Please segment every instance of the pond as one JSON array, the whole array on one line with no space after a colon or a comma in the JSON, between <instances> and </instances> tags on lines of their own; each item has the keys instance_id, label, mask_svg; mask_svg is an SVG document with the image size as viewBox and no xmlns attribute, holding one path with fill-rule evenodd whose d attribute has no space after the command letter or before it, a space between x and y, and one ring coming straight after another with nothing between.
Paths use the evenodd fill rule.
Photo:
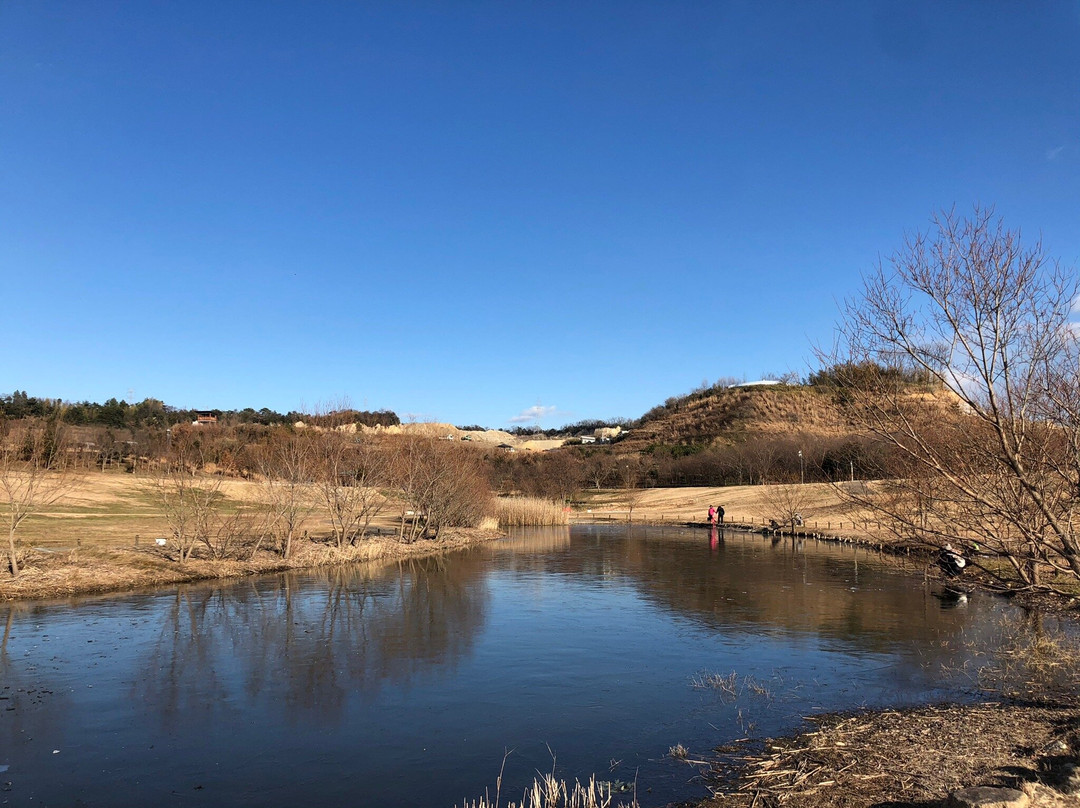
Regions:
<instances>
[{"instance_id":1,"label":"pond","mask_svg":"<svg viewBox=\"0 0 1080 808\"><path fill-rule=\"evenodd\" d=\"M322 570L62 602L0 605L0 804L105 806L423 806L451 808L491 790L506 757L503 797L516 797L537 772L636 784L638 798L645 807L707 795L696 768L667 754L680 743L695 760L725 741L797 730L801 716L821 711L966 698L973 684L963 668L1011 609L998 599L975 594L958 603L921 575L844 544L773 542L758 535L677 528L577 527L520 531L500 542L425 560Z\"/></svg>"}]
</instances>

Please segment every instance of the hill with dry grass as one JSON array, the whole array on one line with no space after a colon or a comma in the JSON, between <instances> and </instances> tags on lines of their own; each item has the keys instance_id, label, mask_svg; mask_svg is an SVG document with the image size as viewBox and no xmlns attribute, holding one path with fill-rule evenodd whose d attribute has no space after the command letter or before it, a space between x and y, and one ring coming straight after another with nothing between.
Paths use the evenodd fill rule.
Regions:
<instances>
[{"instance_id":1,"label":"hill with dry grass","mask_svg":"<svg viewBox=\"0 0 1080 808\"><path fill-rule=\"evenodd\" d=\"M838 438L857 434L856 425L847 418L838 404L833 389L821 386L777 385L766 387L741 387L715 388L672 399L642 416L619 445L620 452L642 451L656 445L721 446L739 443L751 437L778 436L795 432L827 438Z\"/></svg>"}]
</instances>

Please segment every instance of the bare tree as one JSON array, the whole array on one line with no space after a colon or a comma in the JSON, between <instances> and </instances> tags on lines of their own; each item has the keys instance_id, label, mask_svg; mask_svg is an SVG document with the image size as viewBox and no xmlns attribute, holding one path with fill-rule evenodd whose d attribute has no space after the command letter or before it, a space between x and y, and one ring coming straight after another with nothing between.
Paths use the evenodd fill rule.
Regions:
<instances>
[{"instance_id":1,"label":"bare tree","mask_svg":"<svg viewBox=\"0 0 1080 808\"><path fill-rule=\"evenodd\" d=\"M642 488L643 474L640 460L636 457L623 457L621 461L620 475L623 490L622 495L628 509L628 521L632 522L634 510L644 497L644 492Z\"/></svg>"},{"instance_id":2,"label":"bare tree","mask_svg":"<svg viewBox=\"0 0 1080 808\"><path fill-rule=\"evenodd\" d=\"M476 451L456 446L452 443L414 434L406 434L394 442L391 476L402 497L402 510L399 536L403 541L412 542L422 535L437 539L445 526L476 526L490 509L490 487L481 467L479 455ZM411 520L407 519L409 508L413 511Z\"/></svg>"},{"instance_id":3,"label":"bare tree","mask_svg":"<svg viewBox=\"0 0 1080 808\"><path fill-rule=\"evenodd\" d=\"M309 436L280 426L272 434L268 444L261 453L261 469L267 509L265 526L267 531L276 538L278 551L285 560L291 557L293 542L309 518L315 506L312 483L320 469L316 462L315 445L322 435ZM319 486L320 493L326 492Z\"/></svg>"},{"instance_id":4,"label":"bare tree","mask_svg":"<svg viewBox=\"0 0 1080 808\"><path fill-rule=\"evenodd\" d=\"M29 516L43 508L53 504L76 485L79 479L68 459L62 424L58 417L37 421L26 421L13 430L5 425L0 435L0 488L8 532L8 563L11 576L17 576L20 572L17 536L18 529Z\"/></svg>"},{"instance_id":5,"label":"bare tree","mask_svg":"<svg viewBox=\"0 0 1080 808\"><path fill-rule=\"evenodd\" d=\"M807 487L800 484L765 485L762 490L762 499L767 511L763 516L775 520L778 524L787 526L793 535L796 527L802 524L804 512L810 500Z\"/></svg>"},{"instance_id":6,"label":"bare tree","mask_svg":"<svg viewBox=\"0 0 1080 808\"><path fill-rule=\"evenodd\" d=\"M386 498L378 488L387 482L387 461L384 453L374 440L335 429L329 429L313 436L315 457L316 487L330 521L335 545L339 547L356 544L364 539L372 521L385 506Z\"/></svg>"},{"instance_id":7,"label":"bare tree","mask_svg":"<svg viewBox=\"0 0 1080 808\"><path fill-rule=\"evenodd\" d=\"M586 465L586 472L589 482L593 484L595 490L599 491L602 487L612 479L616 462L614 457L608 452L594 452L588 456L588 461Z\"/></svg>"},{"instance_id":8,"label":"bare tree","mask_svg":"<svg viewBox=\"0 0 1080 808\"><path fill-rule=\"evenodd\" d=\"M978 543L981 549L1007 561L1016 580L1033 587L1041 583L1040 570L1049 567L1080 579L1080 543L1077 536L1077 495L1080 490L1080 351L1071 317L1079 289L1076 276L1045 256L1039 241L1027 246L988 209L976 208L969 219L948 212L935 216L931 233L909 236L900 250L866 276L861 295L846 304L837 349L827 356L841 396L857 420L890 449L895 462L888 485L878 487L878 494L854 497L889 518L896 532L933 545Z\"/></svg>"},{"instance_id":9,"label":"bare tree","mask_svg":"<svg viewBox=\"0 0 1080 808\"><path fill-rule=\"evenodd\" d=\"M149 491L157 502L171 530L178 554L177 561L182 565L191 557L197 545L204 544L215 557L222 546L231 547L233 541L226 531L238 524L223 514L224 496L222 488L224 478L219 474L207 474L204 470L209 449L198 430L174 428L170 456L160 465L158 473L147 482Z\"/></svg>"},{"instance_id":10,"label":"bare tree","mask_svg":"<svg viewBox=\"0 0 1080 808\"><path fill-rule=\"evenodd\" d=\"M583 463L579 454L570 450L556 450L542 453L532 453L518 457L515 463L519 478L518 488L528 495L551 500L566 502L571 501L580 488L583 477Z\"/></svg>"}]
</instances>

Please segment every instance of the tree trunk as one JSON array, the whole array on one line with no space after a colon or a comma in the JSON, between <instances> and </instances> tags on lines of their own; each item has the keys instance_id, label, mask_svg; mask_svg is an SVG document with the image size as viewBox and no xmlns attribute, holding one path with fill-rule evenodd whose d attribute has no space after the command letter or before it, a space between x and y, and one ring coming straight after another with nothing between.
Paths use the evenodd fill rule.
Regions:
<instances>
[{"instance_id":1,"label":"tree trunk","mask_svg":"<svg viewBox=\"0 0 1080 808\"><path fill-rule=\"evenodd\" d=\"M13 529L9 531L9 560L11 574L13 578L19 574L19 570L15 542L15 531Z\"/></svg>"},{"instance_id":2,"label":"tree trunk","mask_svg":"<svg viewBox=\"0 0 1080 808\"><path fill-rule=\"evenodd\" d=\"M1033 586L1039 586L1041 582L1040 570L1040 566L1037 559L1033 556L1029 556L1026 561L1026 570L1029 583Z\"/></svg>"}]
</instances>

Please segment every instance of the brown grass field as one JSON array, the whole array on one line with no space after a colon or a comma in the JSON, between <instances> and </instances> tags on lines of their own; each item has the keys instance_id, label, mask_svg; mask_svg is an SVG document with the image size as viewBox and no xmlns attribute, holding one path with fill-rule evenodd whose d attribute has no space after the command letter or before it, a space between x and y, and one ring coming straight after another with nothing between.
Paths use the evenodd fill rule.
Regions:
<instances>
[{"instance_id":1,"label":"brown grass field","mask_svg":"<svg viewBox=\"0 0 1080 808\"><path fill-rule=\"evenodd\" d=\"M46 511L32 516L19 529L21 545L52 550L97 547L134 547L138 536L140 544L152 543L154 538L167 535L168 527L155 500L148 479L128 474L91 472L80 480L78 486ZM706 522L709 505L723 505L727 523L757 525L779 516L770 501L770 486L746 486L638 489L633 521L667 523ZM800 508L807 530L875 541L888 541L887 531L877 529L872 513L852 508L830 483L809 483L798 488L806 506ZM625 520L628 511L627 494L623 490L609 489L581 493L571 516L571 521ZM237 503L257 503L262 493L258 482L226 479L222 490L228 500ZM389 506L375 519L375 526L385 531L394 528L401 511ZM316 509L306 527L314 535L329 532L329 525Z\"/></svg>"},{"instance_id":2,"label":"brown grass field","mask_svg":"<svg viewBox=\"0 0 1080 808\"><path fill-rule=\"evenodd\" d=\"M488 528L445 531L438 541L422 540L408 545L397 541L397 526L401 511L393 502L372 523L373 535L356 547L336 548L324 539L331 533L327 522L316 507L303 527L312 539L295 539L293 556L287 561L264 549L244 560L214 560L197 556L181 566L170 547L158 548L154 539L169 536L169 528L158 507L149 479L129 474L90 472L56 503L26 519L17 532L20 550L25 552L19 577L12 579L5 570L0 576L0 600L56 597L166 585L209 578L230 577L333 564L411 557L461 547L502 536L497 530ZM241 480L225 480L222 488L227 506L259 502L262 492L258 483Z\"/></svg>"},{"instance_id":3,"label":"brown grass field","mask_svg":"<svg viewBox=\"0 0 1080 808\"><path fill-rule=\"evenodd\" d=\"M638 490L635 495L638 499L633 510L633 521L667 523L707 522L709 505L725 507L725 524L760 526L775 518L779 521L782 517L770 500L774 486L749 486L659 488ZM886 543L892 538L887 530L878 528L874 515L869 511L856 508L846 501L831 483L808 483L797 488L801 500L799 509L804 519L804 528L808 531L855 540ZM627 492L620 490L585 491L572 516L573 521L612 521L625 520L628 514Z\"/></svg>"},{"instance_id":4,"label":"brown grass field","mask_svg":"<svg viewBox=\"0 0 1080 808\"><path fill-rule=\"evenodd\" d=\"M139 537L140 543L152 543L154 538L168 535L168 526L155 501L150 479L128 474L91 472L79 480L77 486L45 511L32 515L18 530L22 545L55 549L69 549L75 547L126 547L135 545L135 536ZM259 501L262 492L259 484L251 481L228 479L223 482L222 490L227 502L248 504ZM316 509L307 528L313 534L330 531L328 525ZM385 528L395 522L395 513L388 509L376 520L376 525Z\"/></svg>"}]
</instances>

